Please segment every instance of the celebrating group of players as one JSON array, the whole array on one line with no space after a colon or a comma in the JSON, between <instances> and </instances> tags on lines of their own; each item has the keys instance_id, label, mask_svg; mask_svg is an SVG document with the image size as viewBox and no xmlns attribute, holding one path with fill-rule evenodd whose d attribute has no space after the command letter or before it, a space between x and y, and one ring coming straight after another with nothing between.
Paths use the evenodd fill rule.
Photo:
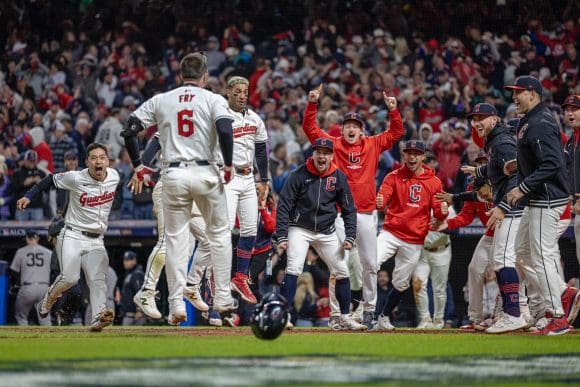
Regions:
<instances>
[{"instance_id":1,"label":"celebrating group of players","mask_svg":"<svg viewBox=\"0 0 580 387\"><path fill-rule=\"evenodd\" d=\"M180 63L182 86L151 98L130 115L122 133L136 173L129 184L134 193L158 179L154 192L154 211L158 221L159 239L149 258L144 284L133 300L150 318L162 317L155 304L155 287L165 264L169 293L169 324L176 325L187 319L184 297L201 311L231 312L239 307L232 290L252 305L258 301L249 286L248 273L257 231L259 206L263 208L268 191L267 132L261 118L247 106L249 80L233 76L227 81L227 100L205 88L208 78L207 61L203 53L187 54ZM390 119L390 129L375 136L365 136L363 118L355 112L343 116L341 137L331 137L316 125L317 104L322 92L322 85L310 92L302 126L312 145L314 155L290 175L280 195L275 237L279 250L287 250L287 268L280 293L292 303L309 245L315 248L330 269L331 327L338 330L394 330L388 316L397 306L403 293L410 285L429 229L444 229L449 211L444 199L442 185L434 170L424 164L426 148L422 142L413 140L405 142L403 166L388 174L376 195L375 178L380 154L397 143L404 130L396 99L383 92ZM493 334L534 327L537 333L549 335L567 333L580 308L580 292L564 283L556 235L557 222L577 184L572 167L572 190L557 125L541 101L541 84L533 77L519 77L513 86L514 102L521 117L514 137L490 104L478 104L470 115L474 129L483 140L489 163L465 171L490 180L493 194L487 227L494 232L489 252L480 256L479 268L494 267L500 287L502 311L491 326L485 325L477 305L470 305L470 327ZM108 261L103 239L119 175L108 166L107 147L94 143L88 148L87 169L47 176L16 203L19 210L25 208L32 197L51 186L71 190L71 200L57 246L62 271L37 307L44 317L60 295L78 281L81 266L87 276L93 314L92 331L100 331L113 321L114 311L105 306L105 275ZM360 321L351 315L349 259L361 259L364 311ZM378 268L392 256L395 260L391 289L381 310L376 310ZM570 96L563 105L571 126L580 127L580 96ZM231 279L231 233L237 217L240 226L236 275ZM136 135L155 124L159 131L141 156ZM212 277L213 301L211 306L202 300L200 289L203 272ZM530 318L520 316L520 292L529 298ZM377 235L377 209L386 212L382 231ZM199 247L188 275L187 264L196 240ZM574 159L579 137L575 135L567 149ZM155 176L153 159L159 160L160 176ZM255 185L254 164L261 180ZM355 245L359 255L348 254ZM580 214L580 205L574 204L574 211Z\"/></svg>"}]
</instances>

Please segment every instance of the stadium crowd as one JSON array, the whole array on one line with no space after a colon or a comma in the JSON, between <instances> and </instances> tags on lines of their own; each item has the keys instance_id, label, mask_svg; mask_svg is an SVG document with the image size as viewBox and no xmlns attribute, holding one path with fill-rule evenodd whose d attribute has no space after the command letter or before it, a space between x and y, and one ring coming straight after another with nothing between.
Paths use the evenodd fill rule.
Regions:
<instances>
[{"instance_id":1,"label":"stadium crowd","mask_svg":"<svg viewBox=\"0 0 580 387\"><path fill-rule=\"evenodd\" d=\"M472 141L471 126L466 116L477 103L491 103L506 121L516 117L516 109L504 87L521 75L533 75L542 81L543 99L559 123L564 137L572 134L560 106L566 96L579 93L580 61L577 50L580 34L578 2L571 1L559 5L531 4L516 0L501 2L472 1L460 6L450 1L395 1L309 2L279 1L268 4L258 1L218 2L134 1L122 3L88 1L56 8L47 1L6 2L0 5L0 39L3 49L0 78L0 220L47 220L63 213L66 202L57 191L35 201L23 212L15 211L15 201L46 174L85 167L86 147L94 141L109 144L109 157L122 179L110 219L153 219L151 188L136 196L126 186L134 171L120 134L124 121L140 104L158 92L170 90L179 84L179 59L189 52L202 51L207 55L210 78L208 84L212 90L224 96L228 77L238 75L249 78L249 105L262 117L268 132L269 171L273 190L279 194L290 172L312 155L311 144L301 127L310 89L323 82L324 90L318 105L318 123L328 133L340 136L341 116L353 110L365 120L365 131L369 136L389 129L389 112L383 101L383 90L396 97L405 132L399 143L381 156L376 180L378 189L386 174L400 165L402 148L407 140L422 140L438 162L438 175L446 192L457 193L465 191L470 178L459 169L462 164L474 165L481 149ZM311 269L299 279L299 319L311 321L328 318L327 277ZM152 127L140 135L142 148L157 128ZM306 266L312 264L316 253L312 250Z\"/></svg>"}]
</instances>

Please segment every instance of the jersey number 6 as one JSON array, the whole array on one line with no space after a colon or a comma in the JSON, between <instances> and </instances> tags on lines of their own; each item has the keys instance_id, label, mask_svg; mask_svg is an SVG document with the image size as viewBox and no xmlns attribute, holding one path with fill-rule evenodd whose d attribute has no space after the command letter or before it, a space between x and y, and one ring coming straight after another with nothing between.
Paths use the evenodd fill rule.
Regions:
<instances>
[{"instance_id":1,"label":"jersey number 6","mask_svg":"<svg viewBox=\"0 0 580 387\"><path fill-rule=\"evenodd\" d=\"M194 134L194 122L192 121L193 115L193 111L185 109L177 113L178 128L178 132L181 136L188 137Z\"/></svg>"}]
</instances>

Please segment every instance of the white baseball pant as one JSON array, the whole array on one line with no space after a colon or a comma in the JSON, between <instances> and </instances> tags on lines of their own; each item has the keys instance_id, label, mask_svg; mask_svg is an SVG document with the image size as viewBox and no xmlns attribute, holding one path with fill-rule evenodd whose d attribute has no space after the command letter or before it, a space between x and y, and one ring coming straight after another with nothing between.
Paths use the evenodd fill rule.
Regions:
<instances>
[{"instance_id":1,"label":"white baseball pant","mask_svg":"<svg viewBox=\"0 0 580 387\"><path fill-rule=\"evenodd\" d=\"M516 264L515 244L514 244L521 220L519 217L506 217L500 222L496 223L493 240L492 254L494 265L494 269L496 272L506 267L509 268L515 268Z\"/></svg>"},{"instance_id":2,"label":"white baseball pant","mask_svg":"<svg viewBox=\"0 0 580 387\"><path fill-rule=\"evenodd\" d=\"M153 209L153 213L157 220L158 239L148 258L144 278L142 289L155 290L163 268L165 266L166 256L165 223L162 202L162 181L159 180L152 191Z\"/></svg>"},{"instance_id":3,"label":"white baseball pant","mask_svg":"<svg viewBox=\"0 0 580 387\"><path fill-rule=\"evenodd\" d=\"M234 303L230 290L231 255L232 253L231 238L228 226L227 218L223 216L227 210L226 199L218 168L214 166L206 166L188 165L188 166L166 169L162 175L163 185L163 209L165 217L165 229L167 248L166 273L168 282L170 311L178 308L184 311L185 307L182 294L186 284L187 272L187 265L190 253L189 232L192 205L195 200L207 226L206 233L210 244L216 291L214 305L228 306Z\"/></svg>"},{"instance_id":4,"label":"white baseball pant","mask_svg":"<svg viewBox=\"0 0 580 387\"><path fill-rule=\"evenodd\" d=\"M543 315L545 312L545 302L538 279L531 264L527 263L522 259L518 257L516 269L518 270L518 275L520 278L520 307L524 310L528 307L532 315L532 316ZM563 234L568 228L571 222L571 219L561 219L558 223L556 235L556 241L558 241ZM563 268L561 264L561 259L558 260L559 266L558 271L563 281L565 281Z\"/></svg>"},{"instance_id":5,"label":"white baseball pant","mask_svg":"<svg viewBox=\"0 0 580 387\"><path fill-rule=\"evenodd\" d=\"M288 232L287 267L285 273L298 276L302 273L307 252L309 247L312 246L327 265L331 275L334 275L336 279L349 278L347 262L344 258L344 251L340 242L335 232L328 234L316 233L300 227L289 227Z\"/></svg>"},{"instance_id":6,"label":"white baseball pant","mask_svg":"<svg viewBox=\"0 0 580 387\"><path fill-rule=\"evenodd\" d=\"M574 218L574 230L576 245L576 256L579 263L580 265L580 216L578 213Z\"/></svg>"},{"instance_id":7,"label":"white baseball pant","mask_svg":"<svg viewBox=\"0 0 580 387\"><path fill-rule=\"evenodd\" d=\"M444 320L445 307L447 298L447 283L452 254L451 247L449 244L447 247L440 247L438 251L429 251L422 249L420 258L413 275L413 285L419 320L430 318L429 305L427 290L427 284L430 276L432 282L434 310L433 319L438 320Z\"/></svg>"},{"instance_id":8,"label":"white baseball pant","mask_svg":"<svg viewBox=\"0 0 580 387\"><path fill-rule=\"evenodd\" d=\"M89 290L92 313L92 319L105 308L107 298L106 294L107 290L106 280L106 276L108 268L108 259L107 252L105 248L102 235L98 238L93 238L83 235L80 231L72 230L65 226L61 231L57 240L57 246L56 246L61 272L59 276L48 290L48 298L55 299L61 296L67 290L76 285L80 277L80 270L83 269Z\"/></svg>"},{"instance_id":9,"label":"white baseball pant","mask_svg":"<svg viewBox=\"0 0 580 387\"><path fill-rule=\"evenodd\" d=\"M410 281L419 261L423 245L421 244L411 244L398 238L387 231L383 230L379 234L377 242L378 258L377 267L379 267L390 258L394 256L395 260L395 267L392 276L392 284L394 288L401 292L405 291L410 285ZM376 291L374 302L376 306Z\"/></svg>"},{"instance_id":10,"label":"white baseball pant","mask_svg":"<svg viewBox=\"0 0 580 387\"><path fill-rule=\"evenodd\" d=\"M515 242L515 248L518 259L523 261L524 265L531 265L535 273L526 277L528 288L528 295L530 295L530 287L539 286L539 291L543 295L546 311L552 313L556 317L562 316L564 313L561 301L561 294L566 290L566 284L562 279L559 273L560 267L560 259L558 243L556 236L559 219L565 208L564 206L553 208L525 207Z\"/></svg>"},{"instance_id":11,"label":"white baseball pant","mask_svg":"<svg viewBox=\"0 0 580 387\"><path fill-rule=\"evenodd\" d=\"M233 230L235 226L236 214L238 218L240 226L240 237L254 236L257 234L258 216L258 202L255 182L253 174L245 175L235 174L232 180L225 187L225 191L227 199L227 210L229 225L229 229Z\"/></svg>"},{"instance_id":12,"label":"white baseball pant","mask_svg":"<svg viewBox=\"0 0 580 387\"><path fill-rule=\"evenodd\" d=\"M473 322L478 322L483 321L484 317L483 308L483 297L485 282L485 274L487 270L493 268L492 251L493 241L493 237L484 235L479 241L475 249L470 263L468 267L468 312L469 320Z\"/></svg>"}]
</instances>

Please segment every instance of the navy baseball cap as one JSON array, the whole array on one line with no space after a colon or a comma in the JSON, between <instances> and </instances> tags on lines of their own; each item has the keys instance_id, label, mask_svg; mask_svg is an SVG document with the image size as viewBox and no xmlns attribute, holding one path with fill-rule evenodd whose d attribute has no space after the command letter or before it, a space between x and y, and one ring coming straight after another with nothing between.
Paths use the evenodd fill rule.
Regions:
<instances>
[{"instance_id":1,"label":"navy baseball cap","mask_svg":"<svg viewBox=\"0 0 580 387\"><path fill-rule=\"evenodd\" d=\"M497 116L497 111L493 105L486 103L479 103L474 106L473 111L468 114L467 115L468 118L476 115L487 116Z\"/></svg>"},{"instance_id":2,"label":"navy baseball cap","mask_svg":"<svg viewBox=\"0 0 580 387\"><path fill-rule=\"evenodd\" d=\"M363 129L365 125L363 118L359 113L353 112L348 112L350 113L346 113L343 117L342 124L343 125L349 120L358 122Z\"/></svg>"},{"instance_id":3,"label":"navy baseball cap","mask_svg":"<svg viewBox=\"0 0 580 387\"><path fill-rule=\"evenodd\" d=\"M137 254L133 251L125 251L124 256L123 254L123 259L126 260L130 260L135 259L137 258Z\"/></svg>"},{"instance_id":4,"label":"navy baseball cap","mask_svg":"<svg viewBox=\"0 0 580 387\"><path fill-rule=\"evenodd\" d=\"M403 150L405 152L410 150L414 150L419 151L423 153L425 153L425 145L422 141L414 140L410 140L406 142L405 147Z\"/></svg>"},{"instance_id":5,"label":"navy baseball cap","mask_svg":"<svg viewBox=\"0 0 580 387\"><path fill-rule=\"evenodd\" d=\"M38 237L38 234L36 230L30 229L26 231L26 237L29 238L33 238Z\"/></svg>"},{"instance_id":6,"label":"navy baseball cap","mask_svg":"<svg viewBox=\"0 0 580 387\"><path fill-rule=\"evenodd\" d=\"M38 156L36 151L32 150L27 150L29 151L26 151L24 156L24 160L36 161L38 160Z\"/></svg>"},{"instance_id":7,"label":"navy baseball cap","mask_svg":"<svg viewBox=\"0 0 580 387\"><path fill-rule=\"evenodd\" d=\"M542 95L543 88L539 80L532 76L521 76L515 79L514 85L509 85L504 87L504 89L513 90L525 90L534 91L540 95Z\"/></svg>"},{"instance_id":8,"label":"navy baseball cap","mask_svg":"<svg viewBox=\"0 0 580 387\"><path fill-rule=\"evenodd\" d=\"M563 104L561 105L562 109L566 109L565 108L570 106L573 107L580 107L580 95L569 95L565 100Z\"/></svg>"},{"instance_id":9,"label":"navy baseball cap","mask_svg":"<svg viewBox=\"0 0 580 387\"><path fill-rule=\"evenodd\" d=\"M325 148L330 150L333 151L333 144L332 140L325 138L319 138L315 140L312 146L313 149L320 148Z\"/></svg>"}]
</instances>

